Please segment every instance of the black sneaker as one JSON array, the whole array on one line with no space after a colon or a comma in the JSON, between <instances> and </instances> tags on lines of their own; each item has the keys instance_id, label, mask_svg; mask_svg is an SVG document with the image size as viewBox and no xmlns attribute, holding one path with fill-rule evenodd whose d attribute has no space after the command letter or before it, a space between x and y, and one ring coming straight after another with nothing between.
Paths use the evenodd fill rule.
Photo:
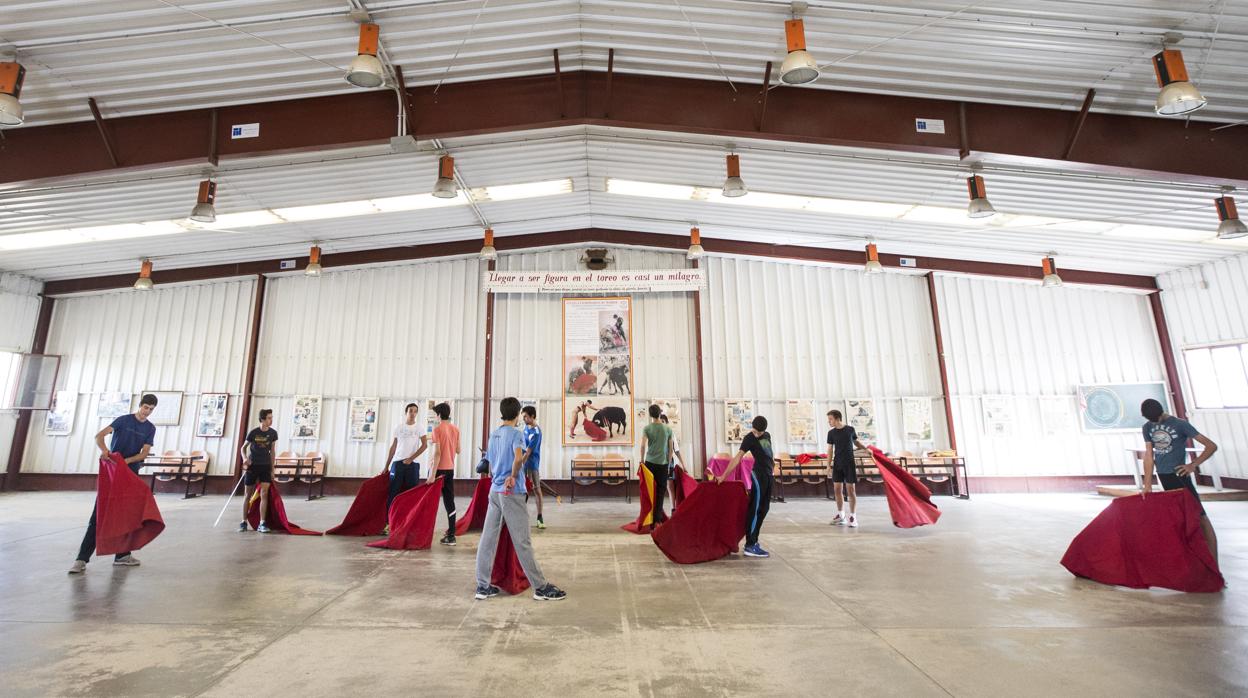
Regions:
<instances>
[{"instance_id":1,"label":"black sneaker","mask_svg":"<svg viewBox=\"0 0 1248 698\"><path fill-rule=\"evenodd\" d=\"M249 528L248 522L244 521L239 524L238 528L238 532L248 532Z\"/></svg>"},{"instance_id":2,"label":"black sneaker","mask_svg":"<svg viewBox=\"0 0 1248 698\"><path fill-rule=\"evenodd\" d=\"M498 586L493 585L487 586L478 586L474 595L474 599L478 600L482 600L494 597L499 595L501 591Z\"/></svg>"},{"instance_id":3,"label":"black sneaker","mask_svg":"<svg viewBox=\"0 0 1248 698\"><path fill-rule=\"evenodd\" d=\"M534 598L538 600L561 600L567 597L567 593L552 584L549 583L539 589L535 590L534 594Z\"/></svg>"},{"instance_id":4,"label":"black sneaker","mask_svg":"<svg viewBox=\"0 0 1248 698\"><path fill-rule=\"evenodd\" d=\"M439 542L443 545L448 546L456 546L456 539L455 535L448 533L441 538Z\"/></svg>"}]
</instances>

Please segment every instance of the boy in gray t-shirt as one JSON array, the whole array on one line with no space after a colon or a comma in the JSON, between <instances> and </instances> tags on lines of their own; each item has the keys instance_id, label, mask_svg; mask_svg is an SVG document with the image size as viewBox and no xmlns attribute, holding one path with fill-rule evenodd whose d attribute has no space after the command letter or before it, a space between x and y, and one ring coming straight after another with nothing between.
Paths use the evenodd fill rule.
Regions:
<instances>
[{"instance_id":1,"label":"boy in gray t-shirt","mask_svg":"<svg viewBox=\"0 0 1248 698\"><path fill-rule=\"evenodd\" d=\"M1199 504L1199 497L1191 478L1198 468L1218 450L1217 444L1202 434L1187 421L1165 413L1162 404L1154 399L1147 399L1141 405L1141 414L1147 420L1141 431L1145 442L1143 497L1152 492L1152 479L1155 472L1164 490L1187 489ZM1201 504L1201 524L1203 533L1215 562L1218 556L1216 534ZM1186 462L1186 447L1189 439L1194 439L1205 448L1190 463Z\"/></svg>"}]
</instances>

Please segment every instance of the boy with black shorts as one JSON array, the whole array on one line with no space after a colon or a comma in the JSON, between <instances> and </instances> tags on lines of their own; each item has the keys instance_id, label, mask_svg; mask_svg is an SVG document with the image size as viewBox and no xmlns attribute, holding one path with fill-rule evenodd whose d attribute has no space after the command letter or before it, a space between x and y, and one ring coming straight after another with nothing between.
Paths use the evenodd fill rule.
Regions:
<instances>
[{"instance_id":1,"label":"boy with black shorts","mask_svg":"<svg viewBox=\"0 0 1248 698\"><path fill-rule=\"evenodd\" d=\"M746 542L743 552L745 556L767 558L770 554L757 543L763 522L768 512L773 488L773 471L774 463L770 433L766 431L768 423L764 416L756 416L752 422L752 429L744 437L739 449L724 472L715 478L716 483L721 484L740 464L744 456L748 454L753 455L754 463L751 473L751 484L749 506L747 513L747 523Z\"/></svg>"},{"instance_id":2,"label":"boy with black shorts","mask_svg":"<svg viewBox=\"0 0 1248 698\"><path fill-rule=\"evenodd\" d=\"M243 519L238 528L239 532L248 532L247 512L253 494L258 487L260 496L260 517L257 531L261 533L269 532L266 522L268 503L268 490L272 482L272 473L275 443L278 439L278 433L271 427L273 419L271 409L263 409L259 411L260 424L247 434L240 454L243 460L244 480Z\"/></svg>"},{"instance_id":3,"label":"boy with black shorts","mask_svg":"<svg viewBox=\"0 0 1248 698\"><path fill-rule=\"evenodd\" d=\"M1165 490L1187 489L1199 504L1199 496L1190 476L1219 449L1217 445L1188 422L1165 413L1162 404L1154 399L1146 399L1141 406L1141 414L1147 420L1142 430L1145 443L1143 497L1152 492L1154 471ZM1215 563L1218 558L1216 534L1201 504L1201 528ZM1186 462L1186 447L1189 439L1194 439L1205 448L1190 463Z\"/></svg>"},{"instance_id":4,"label":"boy with black shorts","mask_svg":"<svg viewBox=\"0 0 1248 698\"><path fill-rule=\"evenodd\" d=\"M843 423L842 413L837 410L831 410L827 414L830 429L827 435L827 443L832 464L832 478L837 512L831 524L858 527L856 515L856 484L858 479L854 454L854 448L867 449L858 439L855 428ZM844 505L847 497L849 504L849 517L844 516Z\"/></svg>"}]
</instances>

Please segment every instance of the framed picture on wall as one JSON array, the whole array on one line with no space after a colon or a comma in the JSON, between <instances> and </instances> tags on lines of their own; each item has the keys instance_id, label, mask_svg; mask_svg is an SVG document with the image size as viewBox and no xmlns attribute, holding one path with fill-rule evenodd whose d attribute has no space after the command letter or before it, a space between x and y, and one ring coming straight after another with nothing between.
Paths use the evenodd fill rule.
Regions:
<instances>
[{"instance_id":1,"label":"framed picture on wall","mask_svg":"<svg viewBox=\"0 0 1248 698\"><path fill-rule=\"evenodd\" d=\"M45 434L55 436L69 435L72 431L74 420L78 395L75 391L56 391L52 406L46 414L45 425Z\"/></svg>"},{"instance_id":2,"label":"framed picture on wall","mask_svg":"<svg viewBox=\"0 0 1248 698\"><path fill-rule=\"evenodd\" d=\"M180 416L182 409L183 393L179 391L167 391L145 390L133 397L133 409L137 410L142 394L153 394L159 402L148 419L152 424L158 426L171 426L180 424Z\"/></svg>"},{"instance_id":3,"label":"framed picture on wall","mask_svg":"<svg viewBox=\"0 0 1248 698\"><path fill-rule=\"evenodd\" d=\"M200 397L196 418L196 437L217 438L224 436L228 398L228 393L203 393Z\"/></svg>"},{"instance_id":4,"label":"framed picture on wall","mask_svg":"<svg viewBox=\"0 0 1248 698\"><path fill-rule=\"evenodd\" d=\"M990 437L1007 438L1012 437L1014 433L1014 424L1015 420L1013 398L1009 396L993 396L987 395L982 397L984 428L985 434Z\"/></svg>"},{"instance_id":5,"label":"framed picture on wall","mask_svg":"<svg viewBox=\"0 0 1248 698\"><path fill-rule=\"evenodd\" d=\"M131 393L123 392L103 392L100 396L97 406L97 418L112 420L130 412L132 398Z\"/></svg>"},{"instance_id":6,"label":"framed picture on wall","mask_svg":"<svg viewBox=\"0 0 1248 698\"><path fill-rule=\"evenodd\" d=\"M1040 401L1040 412L1042 432L1045 437L1052 438L1072 431L1075 424L1074 410L1075 406L1075 396L1041 396Z\"/></svg>"},{"instance_id":7,"label":"framed picture on wall","mask_svg":"<svg viewBox=\"0 0 1248 698\"><path fill-rule=\"evenodd\" d=\"M874 404L873 400L868 398L846 399L845 423L853 427L860 440L868 444L876 443L878 436Z\"/></svg>"},{"instance_id":8,"label":"framed picture on wall","mask_svg":"<svg viewBox=\"0 0 1248 698\"><path fill-rule=\"evenodd\" d=\"M368 442L375 441L378 426L377 419L379 407L379 398L355 397L349 399L349 439L353 441L364 441Z\"/></svg>"},{"instance_id":9,"label":"framed picture on wall","mask_svg":"<svg viewBox=\"0 0 1248 698\"><path fill-rule=\"evenodd\" d=\"M751 429L754 416L754 404L753 400L738 399L736 400L726 400L725 405L725 434L726 442L730 444L739 444Z\"/></svg>"},{"instance_id":10,"label":"framed picture on wall","mask_svg":"<svg viewBox=\"0 0 1248 698\"><path fill-rule=\"evenodd\" d=\"M902 397L903 423L907 442L924 443L931 443L933 439L933 420L932 399L927 397Z\"/></svg>"},{"instance_id":11,"label":"framed picture on wall","mask_svg":"<svg viewBox=\"0 0 1248 698\"><path fill-rule=\"evenodd\" d=\"M811 444L817 441L815 430L816 423L814 402L809 400L787 400L786 405L787 436L790 444Z\"/></svg>"},{"instance_id":12,"label":"framed picture on wall","mask_svg":"<svg viewBox=\"0 0 1248 698\"><path fill-rule=\"evenodd\" d=\"M675 437L679 440L681 423L680 410L680 402L678 398L653 398L647 401L639 402L636 411L636 424L649 424L649 405L658 405L662 415L666 416L668 420L667 424L671 429Z\"/></svg>"},{"instance_id":13,"label":"framed picture on wall","mask_svg":"<svg viewBox=\"0 0 1248 698\"><path fill-rule=\"evenodd\" d=\"M321 417L322 400L320 395L296 395L294 399L294 406L292 416L291 439L318 439Z\"/></svg>"},{"instance_id":14,"label":"framed picture on wall","mask_svg":"<svg viewBox=\"0 0 1248 698\"><path fill-rule=\"evenodd\" d=\"M455 417L453 401L447 398L434 398L426 400L425 410L426 416L426 433L430 435L439 423L439 418L434 409L437 404L446 403L452 408L452 420ZM527 403L523 400L521 400L522 406Z\"/></svg>"}]
</instances>

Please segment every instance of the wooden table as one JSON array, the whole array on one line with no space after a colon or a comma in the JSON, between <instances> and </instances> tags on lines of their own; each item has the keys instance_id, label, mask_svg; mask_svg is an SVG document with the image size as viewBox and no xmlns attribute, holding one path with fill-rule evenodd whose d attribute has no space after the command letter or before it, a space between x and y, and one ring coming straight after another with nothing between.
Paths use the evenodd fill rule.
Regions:
<instances>
[{"instance_id":1,"label":"wooden table","mask_svg":"<svg viewBox=\"0 0 1248 698\"><path fill-rule=\"evenodd\" d=\"M624 484L626 502L632 503L629 491L630 475L632 471L632 461L626 458L616 457L588 458L572 458L571 463L571 486L570 503L575 501L575 489L578 479L584 480L583 485L589 482L603 482L609 485ZM591 473L587 475L577 475L587 470Z\"/></svg>"},{"instance_id":2,"label":"wooden table","mask_svg":"<svg viewBox=\"0 0 1248 698\"><path fill-rule=\"evenodd\" d=\"M302 479L308 486L308 493L307 500L310 501L324 497L324 473L317 481L316 474L316 465L320 458L294 456L276 459L273 466L273 480L284 483ZM294 470L293 476L283 475L287 480L278 480L277 469ZM313 485L319 481L320 486L318 494L313 495ZM309 474L308 479L303 479L301 473L306 470Z\"/></svg>"}]
</instances>

